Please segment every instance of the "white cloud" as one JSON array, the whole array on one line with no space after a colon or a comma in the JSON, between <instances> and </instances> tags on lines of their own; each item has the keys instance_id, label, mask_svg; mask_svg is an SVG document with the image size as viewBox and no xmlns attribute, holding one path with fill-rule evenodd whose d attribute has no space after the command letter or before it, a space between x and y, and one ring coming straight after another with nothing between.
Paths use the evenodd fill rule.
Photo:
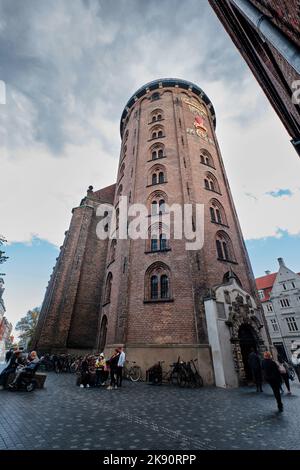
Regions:
<instances>
[{"instance_id":1,"label":"white cloud","mask_svg":"<svg viewBox=\"0 0 300 470\"><path fill-rule=\"evenodd\" d=\"M115 181L119 150L119 121L123 106L136 88L153 79L165 76L176 76L198 83L212 100L217 114L217 130L219 141L245 237L254 238L276 235L279 228L295 234L300 232L300 222L297 216L300 196L298 179L300 162L289 142L289 137L244 62L208 6L198 10L198 1L176 2L176 8L170 10L170 2L161 1L158 15L157 2L142 3L119 1L117 9L102 1L67 1L43 3L29 0L25 8L12 13L9 2L3 2L0 35L11 51L6 56L6 78L8 93L8 104L0 109L0 117L7 136L2 135L1 162L1 193L5 195L0 202L2 230L11 241L29 241L34 234L59 246L69 222L71 208L78 204L90 183L97 189ZM273 198L265 193L280 188L288 188L294 193L290 198Z\"/></svg>"}]
</instances>

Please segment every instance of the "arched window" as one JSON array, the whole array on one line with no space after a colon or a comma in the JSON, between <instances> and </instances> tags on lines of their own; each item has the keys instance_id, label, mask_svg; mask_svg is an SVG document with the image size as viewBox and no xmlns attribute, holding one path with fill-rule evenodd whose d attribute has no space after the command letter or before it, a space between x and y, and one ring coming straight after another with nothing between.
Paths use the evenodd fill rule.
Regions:
<instances>
[{"instance_id":1,"label":"arched window","mask_svg":"<svg viewBox=\"0 0 300 470\"><path fill-rule=\"evenodd\" d=\"M126 157L127 149L127 145L125 144L123 148L122 159L122 160Z\"/></svg>"},{"instance_id":2,"label":"arched window","mask_svg":"<svg viewBox=\"0 0 300 470\"><path fill-rule=\"evenodd\" d=\"M100 332L99 347L100 351L103 351L105 347L106 343L107 329L107 319L106 315L103 315L101 322Z\"/></svg>"},{"instance_id":3,"label":"arched window","mask_svg":"<svg viewBox=\"0 0 300 470\"><path fill-rule=\"evenodd\" d=\"M147 270L145 274L145 300L148 301L170 300L172 298L170 268L164 263L160 262L156 262L150 266Z\"/></svg>"},{"instance_id":4,"label":"arched window","mask_svg":"<svg viewBox=\"0 0 300 470\"><path fill-rule=\"evenodd\" d=\"M167 196L165 192L158 190L149 195L147 204L148 206L149 213L153 215L162 214L166 212Z\"/></svg>"},{"instance_id":5,"label":"arched window","mask_svg":"<svg viewBox=\"0 0 300 470\"><path fill-rule=\"evenodd\" d=\"M160 244L160 249L161 251L165 251L167 248L167 237L165 233L161 233L159 236Z\"/></svg>"},{"instance_id":6,"label":"arched window","mask_svg":"<svg viewBox=\"0 0 300 470\"><path fill-rule=\"evenodd\" d=\"M110 250L109 262L111 263L115 260L115 256L116 250L117 240L115 239L113 239L111 243Z\"/></svg>"},{"instance_id":7,"label":"arched window","mask_svg":"<svg viewBox=\"0 0 300 470\"><path fill-rule=\"evenodd\" d=\"M165 224L161 222L156 222L150 226L148 230L148 238L146 244L146 252L150 251L152 252L161 251L165 251L169 250L170 228Z\"/></svg>"},{"instance_id":8,"label":"arched window","mask_svg":"<svg viewBox=\"0 0 300 470\"><path fill-rule=\"evenodd\" d=\"M160 283L161 297L162 299L166 299L169 298L169 279L167 275L165 274L163 274L160 278Z\"/></svg>"},{"instance_id":9,"label":"arched window","mask_svg":"<svg viewBox=\"0 0 300 470\"><path fill-rule=\"evenodd\" d=\"M154 173L152 175L152 185L158 184L157 183L157 175L158 174Z\"/></svg>"},{"instance_id":10,"label":"arched window","mask_svg":"<svg viewBox=\"0 0 300 470\"><path fill-rule=\"evenodd\" d=\"M216 233L216 243L217 255L218 259L225 261L235 262L235 257L233 249L233 246L229 236L228 236L226 232L220 231Z\"/></svg>"},{"instance_id":11,"label":"arched window","mask_svg":"<svg viewBox=\"0 0 300 470\"><path fill-rule=\"evenodd\" d=\"M155 122L160 121L163 119L163 111L160 109L156 109L152 111L150 117L150 121L151 123Z\"/></svg>"},{"instance_id":12,"label":"arched window","mask_svg":"<svg viewBox=\"0 0 300 470\"><path fill-rule=\"evenodd\" d=\"M123 187L121 183L118 188L117 194L118 200L121 195L122 195Z\"/></svg>"},{"instance_id":13,"label":"arched window","mask_svg":"<svg viewBox=\"0 0 300 470\"><path fill-rule=\"evenodd\" d=\"M150 131L150 139L154 139L161 138L165 135L164 132L164 128L160 125L161 126L155 125L157 126L152 127Z\"/></svg>"},{"instance_id":14,"label":"arched window","mask_svg":"<svg viewBox=\"0 0 300 470\"><path fill-rule=\"evenodd\" d=\"M148 184L151 185L162 184L166 182L166 170L165 166L160 164L156 164L150 168L148 175Z\"/></svg>"},{"instance_id":15,"label":"arched window","mask_svg":"<svg viewBox=\"0 0 300 470\"><path fill-rule=\"evenodd\" d=\"M156 200L154 200L153 202L152 200L151 207L151 213L152 215L156 215L158 212L158 208L157 210L158 204Z\"/></svg>"},{"instance_id":16,"label":"arched window","mask_svg":"<svg viewBox=\"0 0 300 470\"><path fill-rule=\"evenodd\" d=\"M218 224L227 225L227 221L225 211L223 207L219 201L215 199L211 199L209 203L210 205L210 213L211 221Z\"/></svg>"},{"instance_id":17,"label":"arched window","mask_svg":"<svg viewBox=\"0 0 300 470\"><path fill-rule=\"evenodd\" d=\"M159 212L160 214L164 214L166 210L165 207L165 201L166 200L162 199L160 200L159 201Z\"/></svg>"},{"instance_id":18,"label":"arched window","mask_svg":"<svg viewBox=\"0 0 300 470\"><path fill-rule=\"evenodd\" d=\"M151 299L153 300L158 299L158 291L159 293L158 284L158 276L154 275L152 276L151 277Z\"/></svg>"},{"instance_id":19,"label":"arched window","mask_svg":"<svg viewBox=\"0 0 300 470\"><path fill-rule=\"evenodd\" d=\"M214 164L213 159L210 153L205 149L201 149L200 154L200 162L203 164L211 167L214 168Z\"/></svg>"},{"instance_id":20,"label":"arched window","mask_svg":"<svg viewBox=\"0 0 300 470\"><path fill-rule=\"evenodd\" d=\"M155 234L151 236L151 251L154 252L154 251L158 251L158 239L156 235Z\"/></svg>"},{"instance_id":21,"label":"arched window","mask_svg":"<svg viewBox=\"0 0 300 470\"><path fill-rule=\"evenodd\" d=\"M218 182L216 178L211 172L207 172L205 175L204 181L204 185L205 189L216 192L220 193L220 190Z\"/></svg>"},{"instance_id":22,"label":"arched window","mask_svg":"<svg viewBox=\"0 0 300 470\"><path fill-rule=\"evenodd\" d=\"M160 144L155 144L155 145L151 147L150 152L151 158L149 159L154 160L165 157L164 156L164 148L163 144L159 143Z\"/></svg>"},{"instance_id":23,"label":"arched window","mask_svg":"<svg viewBox=\"0 0 300 470\"><path fill-rule=\"evenodd\" d=\"M108 276L107 276L105 288L104 304L109 303L111 299L111 295L112 281L113 277L111 272L109 272Z\"/></svg>"},{"instance_id":24,"label":"arched window","mask_svg":"<svg viewBox=\"0 0 300 470\"><path fill-rule=\"evenodd\" d=\"M123 163L120 168L119 173L119 181L121 180L124 175L125 169L125 163Z\"/></svg>"},{"instance_id":25,"label":"arched window","mask_svg":"<svg viewBox=\"0 0 300 470\"><path fill-rule=\"evenodd\" d=\"M159 179L158 177L159 183L164 183L165 179L164 178L164 174L161 170L161 172L159 172Z\"/></svg>"}]
</instances>

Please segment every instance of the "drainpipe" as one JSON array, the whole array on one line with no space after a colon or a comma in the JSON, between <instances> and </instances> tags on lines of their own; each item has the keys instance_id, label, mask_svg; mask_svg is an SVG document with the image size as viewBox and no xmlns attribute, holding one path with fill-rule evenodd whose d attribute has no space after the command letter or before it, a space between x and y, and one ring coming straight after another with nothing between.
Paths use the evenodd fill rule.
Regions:
<instances>
[{"instance_id":1,"label":"drainpipe","mask_svg":"<svg viewBox=\"0 0 300 470\"><path fill-rule=\"evenodd\" d=\"M263 37L270 42L293 68L294 68L296 72L300 74L300 53L298 48L262 13L247 0L231 0L231 3L235 5L239 10L252 24L255 28L259 30Z\"/></svg>"}]
</instances>

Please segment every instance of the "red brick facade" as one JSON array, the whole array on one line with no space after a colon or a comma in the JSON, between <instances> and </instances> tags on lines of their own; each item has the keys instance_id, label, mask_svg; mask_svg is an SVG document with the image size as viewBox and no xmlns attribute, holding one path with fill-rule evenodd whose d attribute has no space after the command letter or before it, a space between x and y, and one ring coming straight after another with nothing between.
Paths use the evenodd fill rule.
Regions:
<instances>
[{"instance_id":1,"label":"red brick facade","mask_svg":"<svg viewBox=\"0 0 300 470\"><path fill-rule=\"evenodd\" d=\"M122 343L128 348L148 348L159 351L163 348L203 348L203 358L209 363L209 349L203 299L233 271L246 291L256 298L255 283L239 225L215 132L215 114L211 103L202 90L188 82L168 79L145 85L129 102L123 114L121 124L122 142L117 185L97 192L89 191L87 197L73 212L72 221L46 294L36 339L37 349L100 349ZM151 250L149 241L124 239L101 241L96 238L96 208L99 202L113 202L117 209L120 195L127 196L131 203L147 204L149 208L154 199L163 200L168 204L204 204L204 248L196 251L187 251L185 247L186 240L173 239L171 225L171 238L163 249ZM158 297L150 298L151 284L155 275L160 283ZM228 251L225 257L218 251L216 242L219 237L222 251L225 241ZM155 180L153 173L163 173L163 178Z\"/></svg>"},{"instance_id":2,"label":"red brick facade","mask_svg":"<svg viewBox=\"0 0 300 470\"><path fill-rule=\"evenodd\" d=\"M300 0L245 0L241 2L233 0L209 0L212 7L241 54L245 60L292 138L292 143L300 156L300 105L292 100L294 91L293 82L300 80L299 66L300 68L300 39L299 32ZM260 25L268 23L273 30L269 37L260 31L257 25L252 22L248 13L251 6L255 8L260 20ZM285 45L285 49L291 60L289 61L281 54L282 50L279 44L282 39ZM243 10L245 6L246 15ZM295 66L297 60L298 66Z\"/></svg>"}]
</instances>

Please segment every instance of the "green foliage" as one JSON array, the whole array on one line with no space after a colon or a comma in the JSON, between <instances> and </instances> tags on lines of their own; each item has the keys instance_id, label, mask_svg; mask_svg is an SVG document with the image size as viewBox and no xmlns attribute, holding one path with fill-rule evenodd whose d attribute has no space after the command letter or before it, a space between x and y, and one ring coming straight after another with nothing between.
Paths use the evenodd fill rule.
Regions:
<instances>
[{"instance_id":1,"label":"green foliage","mask_svg":"<svg viewBox=\"0 0 300 470\"><path fill-rule=\"evenodd\" d=\"M16 325L15 330L20 332L19 336L22 341L29 342L33 337L37 324L40 312L40 308L37 307L33 309L28 311L26 315L19 320L19 321Z\"/></svg>"}]
</instances>

